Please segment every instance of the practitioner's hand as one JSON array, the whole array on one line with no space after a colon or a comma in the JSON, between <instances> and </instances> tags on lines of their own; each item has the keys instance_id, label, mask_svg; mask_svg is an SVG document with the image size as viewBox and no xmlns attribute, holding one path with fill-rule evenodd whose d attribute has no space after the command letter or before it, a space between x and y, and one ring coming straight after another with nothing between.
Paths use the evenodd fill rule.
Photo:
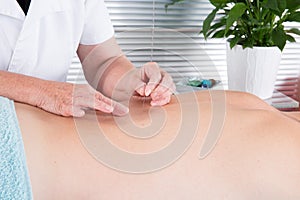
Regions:
<instances>
[{"instance_id":1,"label":"practitioner's hand","mask_svg":"<svg viewBox=\"0 0 300 200\"><path fill-rule=\"evenodd\" d=\"M89 108L101 111L107 113L112 113L119 116L124 115L128 113L128 108L123 105L112 100L106 97L102 94L93 89L91 86L84 84L76 84L47 81L43 86L39 95L37 103L37 106L47 111L58 115L67 116L81 117L85 115L85 110Z\"/></svg>"},{"instance_id":2,"label":"practitioner's hand","mask_svg":"<svg viewBox=\"0 0 300 200\"><path fill-rule=\"evenodd\" d=\"M175 85L170 75L166 72L159 68L158 64L154 62L150 62L148 63L147 63L139 69L141 71L139 71L142 83L142 86L137 87L136 92L141 96L150 96L152 100L151 101L151 105L154 106L161 106L166 104L170 102L171 97L172 93L176 90Z\"/></svg>"}]
</instances>

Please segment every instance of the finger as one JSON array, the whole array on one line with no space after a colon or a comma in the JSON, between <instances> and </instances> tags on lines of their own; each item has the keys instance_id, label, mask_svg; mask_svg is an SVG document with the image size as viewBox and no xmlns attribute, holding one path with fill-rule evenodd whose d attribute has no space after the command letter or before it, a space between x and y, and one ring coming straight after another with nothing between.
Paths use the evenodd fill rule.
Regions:
<instances>
[{"instance_id":1,"label":"finger","mask_svg":"<svg viewBox=\"0 0 300 200\"><path fill-rule=\"evenodd\" d=\"M155 99L157 95L158 96L163 95L163 94L168 93L173 94L176 89L175 85L170 75L169 75L165 72L162 71L162 79L161 83L157 86L153 92L152 91L151 97Z\"/></svg>"},{"instance_id":2,"label":"finger","mask_svg":"<svg viewBox=\"0 0 300 200\"><path fill-rule=\"evenodd\" d=\"M99 105L98 109L101 109L102 105L101 101L102 102L105 104L105 109L109 109L107 111L112 114L118 116L122 116L126 115L129 111L128 107L127 107L122 104L112 100L113 99L109 99L111 98L106 97L100 93L97 94L98 105ZM105 110L104 112L106 112Z\"/></svg>"},{"instance_id":3,"label":"finger","mask_svg":"<svg viewBox=\"0 0 300 200\"><path fill-rule=\"evenodd\" d=\"M155 100L153 100L150 102L151 106L161 106L165 105L169 103L171 99L171 96L167 96L158 100L153 101Z\"/></svg>"},{"instance_id":4,"label":"finger","mask_svg":"<svg viewBox=\"0 0 300 200\"><path fill-rule=\"evenodd\" d=\"M87 93L88 94L81 93L83 94L80 93L81 89L77 94L81 96L77 96L75 100L74 98L75 106L75 107L80 108L80 107L85 108L89 108L101 111L107 113L113 113L114 115L121 116L127 114L130 110L125 106L117 102L116 102L90 87L87 88L83 88ZM81 111L77 110L79 116L80 115L85 114Z\"/></svg>"},{"instance_id":5,"label":"finger","mask_svg":"<svg viewBox=\"0 0 300 200\"><path fill-rule=\"evenodd\" d=\"M170 96L174 93L173 91L175 90L171 89L173 87L171 86L167 86L159 85L151 94L151 98L154 100L158 100L158 99L163 97Z\"/></svg>"},{"instance_id":6,"label":"finger","mask_svg":"<svg viewBox=\"0 0 300 200\"><path fill-rule=\"evenodd\" d=\"M90 108L101 111L105 113L112 113L114 109L114 107L113 106L108 104L104 102L99 100L95 100L95 103L93 105L89 105Z\"/></svg>"},{"instance_id":7,"label":"finger","mask_svg":"<svg viewBox=\"0 0 300 200\"><path fill-rule=\"evenodd\" d=\"M149 80L147 84L146 83L145 92L145 96L149 96L152 92L157 86L161 81L162 75L161 77L161 72L157 64L158 63L152 62L148 62L150 63L146 63L142 68L142 75L147 77L146 78Z\"/></svg>"},{"instance_id":8,"label":"finger","mask_svg":"<svg viewBox=\"0 0 300 200\"><path fill-rule=\"evenodd\" d=\"M93 99L97 102L101 102L107 105L108 106L110 106L106 108L109 109L113 108L113 100L105 96L99 92L97 91L95 91L94 96L95 99ZM109 108L110 107L112 108Z\"/></svg>"},{"instance_id":9,"label":"finger","mask_svg":"<svg viewBox=\"0 0 300 200\"><path fill-rule=\"evenodd\" d=\"M96 92L91 92L87 94L84 96L78 96L74 97L74 107L87 108L89 108L101 111L106 113L110 113L113 111L112 100L111 100L100 93Z\"/></svg>"},{"instance_id":10,"label":"finger","mask_svg":"<svg viewBox=\"0 0 300 200\"><path fill-rule=\"evenodd\" d=\"M123 116L127 114L128 114L129 110L129 108L120 103L116 102L114 104L114 109L112 113L113 115L118 116Z\"/></svg>"}]
</instances>

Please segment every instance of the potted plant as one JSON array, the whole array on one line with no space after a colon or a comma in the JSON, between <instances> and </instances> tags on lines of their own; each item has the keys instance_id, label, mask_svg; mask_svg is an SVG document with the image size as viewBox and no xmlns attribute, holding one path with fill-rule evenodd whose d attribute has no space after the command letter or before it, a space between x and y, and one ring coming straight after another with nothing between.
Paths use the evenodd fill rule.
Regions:
<instances>
[{"instance_id":1,"label":"potted plant","mask_svg":"<svg viewBox=\"0 0 300 200\"><path fill-rule=\"evenodd\" d=\"M290 34L295 34L300 35L300 30L296 28L285 29L284 22L300 22L300 0L209 0L214 8L204 21L201 33L203 33L205 39L210 38L228 38L227 59L228 83L229 89L245 91L252 93L264 99L271 97L273 92L278 68L281 58L281 52L284 48L287 41L291 42L295 42L295 38ZM188 0L171 0L171 2L165 5L167 7L176 3L187 1Z\"/></svg>"}]
</instances>

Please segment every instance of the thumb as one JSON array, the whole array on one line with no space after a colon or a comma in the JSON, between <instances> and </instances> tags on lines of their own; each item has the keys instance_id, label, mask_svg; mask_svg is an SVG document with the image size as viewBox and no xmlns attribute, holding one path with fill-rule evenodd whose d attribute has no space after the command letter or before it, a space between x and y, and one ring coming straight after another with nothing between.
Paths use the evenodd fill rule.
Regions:
<instances>
[{"instance_id":1,"label":"thumb","mask_svg":"<svg viewBox=\"0 0 300 200\"><path fill-rule=\"evenodd\" d=\"M149 96L152 92L157 86L160 82L162 77L161 74L161 72L157 64L158 63L153 62L149 62L144 65L142 69L144 74L143 75L147 77L149 81L148 82L145 87L145 96Z\"/></svg>"},{"instance_id":2,"label":"thumb","mask_svg":"<svg viewBox=\"0 0 300 200\"><path fill-rule=\"evenodd\" d=\"M146 83L145 83L140 80L139 81L137 84L137 86L135 90L140 96L145 96L145 93Z\"/></svg>"}]
</instances>

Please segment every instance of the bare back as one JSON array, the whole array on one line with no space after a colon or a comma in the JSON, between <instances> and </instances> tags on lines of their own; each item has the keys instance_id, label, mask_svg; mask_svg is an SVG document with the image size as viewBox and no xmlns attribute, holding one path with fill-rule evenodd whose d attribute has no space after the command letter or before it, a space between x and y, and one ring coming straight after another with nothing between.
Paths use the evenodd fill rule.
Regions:
<instances>
[{"instance_id":1,"label":"bare back","mask_svg":"<svg viewBox=\"0 0 300 200\"><path fill-rule=\"evenodd\" d=\"M165 199L300 199L300 123L290 119L252 95L241 93L226 92L224 105L226 106L220 137L211 152L204 158L200 160L199 155L205 141L213 120L213 102L209 92L200 92L193 94L184 94L173 98L170 104L161 108L160 112L164 117L163 125L156 135L145 139L129 136L123 133L119 126L122 121L115 120L112 116L97 113L95 122L90 120L95 116L93 112L88 112L87 116L81 119L65 118L50 114L33 107L21 104L15 104L23 137L31 181L35 199ZM171 142L175 140L182 121L181 108L185 108L185 116L197 108L200 116L197 120L196 134L186 151L180 157L169 165L148 173L127 173L110 168L109 164L99 162L91 150L84 147L85 141L80 140L86 132L77 133L83 129L78 126L86 127L87 140L100 130L113 145L124 151L138 154L155 152L167 147ZM150 118L148 112L150 108L147 104L143 106L141 101L133 99L130 104L130 112L131 118L135 125L140 128L150 126L155 120ZM193 130L185 128L187 136ZM101 149L101 140L95 148ZM93 130L96 122L98 126L99 130ZM155 110L150 116L155 117ZM192 100L196 97L196 103Z\"/></svg>"}]
</instances>

